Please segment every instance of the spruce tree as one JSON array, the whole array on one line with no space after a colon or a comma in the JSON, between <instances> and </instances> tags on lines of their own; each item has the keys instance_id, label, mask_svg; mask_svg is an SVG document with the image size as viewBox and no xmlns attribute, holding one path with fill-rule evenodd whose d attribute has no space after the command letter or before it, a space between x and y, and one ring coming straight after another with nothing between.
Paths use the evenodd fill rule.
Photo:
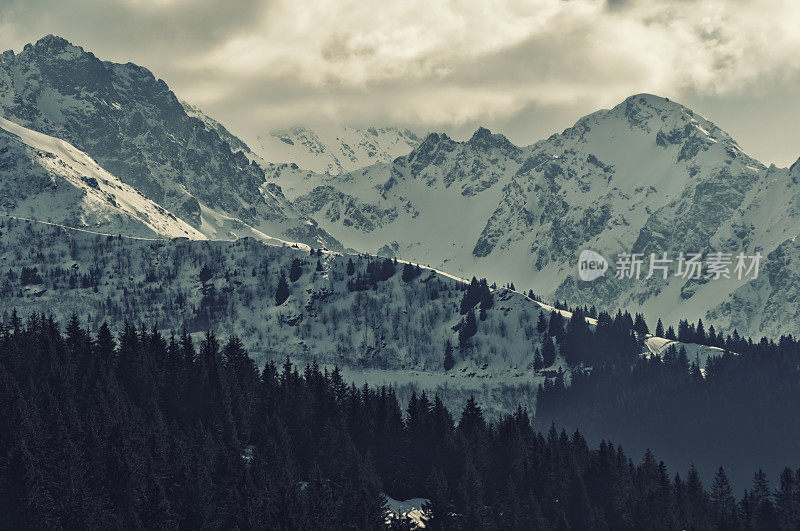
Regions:
<instances>
[{"instance_id":1,"label":"spruce tree","mask_svg":"<svg viewBox=\"0 0 800 531\"><path fill-rule=\"evenodd\" d=\"M282 304L287 300L290 294L289 289L288 283L284 274L282 270L281 272L279 280L275 295L275 299L276 305L280 306Z\"/></svg>"},{"instance_id":2,"label":"spruce tree","mask_svg":"<svg viewBox=\"0 0 800 531\"><path fill-rule=\"evenodd\" d=\"M787 467L781 472L779 480L780 484L775 493L775 502L778 522L781 529L797 529L797 526L800 522L800 508L797 493L798 487L795 482L796 480L790 468Z\"/></svg>"},{"instance_id":3,"label":"spruce tree","mask_svg":"<svg viewBox=\"0 0 800 531\"><path fill-rule=\"evenodd\" d=\"M633 328L637 333L641 339L647 334L649 334L649 328L645 320L643 315L639 313L635 314L635 319Z\"/></svg>"},{"instance_id":4,"label":"spruce tree","mask_svg":"<svg viewBox=\"0 0 800 531\"><path fill-rule=\"evenodd\" d=\"M537 321L537 331L539 334L543 334L547 331L548 327L547 321L542 310L540 310Z\"/></svg>"},{"instance_id":5,"label":"spruce tree","mask_svg":"<svg viewBox=\"0 0 800 531\"><path fill-rule=\"evenodd\" d=\"M458 330L459 346L460 349L466 349L469 345L469 340L477 333L477 321L475 315L474 309L469 309Z\"/></svg>"},{"instance_id":6,"label":"spruce tree","mask_svg":"<svg viewBox=\"0 0 800 531\"><path fill-rule=\"evenodd\" d=\"M749 506L751 515L751 525L758 529L772 529L778 527L778 517L773 500L773 494L770 488L768 479L763 470L759 469L753 479L751 494L751 498Z\"/></svg>"},{"instance_id":7,"label":"spruce tree","mask_svg":"<svg viewBox=\"0 0 800 531\"><path fill-rule=\"evenodd\" d=\"M552 311L551 314L548 327L549 335L554 338L558 341L561 342L563 338L564 328L563 321L563 317L559 311Z\"/></svg>"},{"instance_id":8,"label":"spruce tree","mask_svg":"<svg viewBox=\"0 0 800 531\"><path fill-rule=\"evenodd\" d=\"M581 309L577 308L573 313L564 332L562 350L565 360L570 366L576 365L583 361L590 348L591 334Z\"/></svg>"},{"instance_id":9,"label":"spruce tree","mask_svg":"<svg viewBox=\"0 0 800 531\"><path fill-rule=\"evenodd\" d=\"M449 339L446 340L444 357L443 367L446 372L453 368L455 362L453 356L453 348L451 343Z\"/></svg>"},{"instance_id":10,"label":"spruce tree","mask_svg":"<svg viewBox=\"0 0 800 531\"><path fill-rule=\"evenodd\" d=\"M541 349L543 363L543 367L546 368L550 367L554 364L556 357L556 350L552 339L548 337L543 339L542 351Z\"/></svg>"},{"instance_id":11,"label":"spruce tree","mask_svg":"<svg viewBox=\"0 0 800 531\"><path fill-rule=\"evenodd\" d=\"M422 506L429 518L425 526L435 530L444 530L450 528L449 522L452 509L452 505L447 480L445 476L438 468L433 467L426 481L426 489L428 501Z\"/></svg>"},{"instance_id":12,"label":"spruce tree","mask_svg":"<svg viewBox=\"0 0 800 531\"><path fill-rule=\"evenodd\" d=\"M570 476L566 504L566 516L572 529L591 529L591 510L587 493L583 480L574 468Z\"/></svg>"},{"instance_id":13,"label":"spruce tree","mask_svg":"<svg viewBox=\"0 0 800 531\"><path fill-rule=\"evenodd\" d=\"M419 272L418 266L415 270L415 267L409 263L404 264L401 276L401 280L404 282L410 282L418 276L418 270Z\"/></svg>"},{"instance_id":14,"label":"spruce tree","mask_svg":"<svg viewBox=\"0 0 800 531\"><path fill-rule=\"evenodd\" d=\"M715 475L710 494L711 498L711 505L717 526L722 529L729 529L735 526L737 514L736 511L736 504L732 488L723 467L720 466Z\"/></svg>"},{"instance_id":15,"label":"spruce tree","mask_svg":"<svg viewBox=\"0 0 800 531\"><path fill-rule=\"evenodd\" d=\"M293 258L290 268L289 280L293 283L299 279L302 274L302 264L298 258Z\"/></svg>"},{"instance_id":16,"label":"spruce tree","mask_svg":"<svg viewBox=\"0 0 800 531\"><path fill-rule=\"evenodd\" d=\"M697 326L695 332L695 338L694 340L696 343L703 344L706 342L706 338L705 329L703 324L702 319L698 319Z\"/></svg>"},{"instance_id":17,"label":"spruce tree","mask_svg":"<svg viewBox=\"0 0 800 531\"><path fill-rule=\"evenodd\" d=\"M534 371L541 371L544 367L544 363L543 358L538 348L534 351L533 364Z\"/></svg>"}]
</instances>

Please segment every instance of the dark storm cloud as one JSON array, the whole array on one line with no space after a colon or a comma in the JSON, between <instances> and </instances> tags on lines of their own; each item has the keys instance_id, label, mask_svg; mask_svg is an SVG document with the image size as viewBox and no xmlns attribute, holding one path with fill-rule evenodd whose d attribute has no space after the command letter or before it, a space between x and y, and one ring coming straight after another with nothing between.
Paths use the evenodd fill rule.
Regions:
<instances>
[{"instance_id":1,"label":"dark storm cloud","mask_svg":"<svg viewBox=\"0 0 800 531\"><path fill-rule=\"evenodd\" d=\"M131 60L155 70L163 69L166 73L180 66L181 60L212 49L242 31L257 31L258 21L269 5L260 0L193 1L143 0L90 0L68 1L40 0L5 0L0 10L0 26L4 31L0 36L0 43L5 48L11 47L18 48L49 33L57 34L93 52L100 57L123 61Z\"/></svg>"}]
</instances>

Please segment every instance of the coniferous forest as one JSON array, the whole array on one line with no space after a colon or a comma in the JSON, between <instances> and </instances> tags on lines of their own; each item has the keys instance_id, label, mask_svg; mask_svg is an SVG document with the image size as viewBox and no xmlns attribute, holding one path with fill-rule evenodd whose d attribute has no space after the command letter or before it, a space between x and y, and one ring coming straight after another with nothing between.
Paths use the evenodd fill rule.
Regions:
<instances>
[{"instance_id":1,"label":"coniferous forest","mask_svg":"<svg viewBox=\"0 0 800 531\"><path fill-rule=\"evenodd\" d=\"M739 337L736 332L723 338L710 328L709 338L682 320L678 334L683 340L707 343L719 348L718 354L703 361L687 354L685 346L672 344L659 355L643 357L636 340L648 332L643 319L619 313L613 318L603 311L599 313L596 326L589 328L577 308L574 315L562 328L558 314L551 314L553 337L566 359L575 366L566 385L561 373L549 378L538 389L536 427L543 430L553 421L569 430L579 427L589 441L611 437L624 441L628 450L650 448L669 463L681 468L696 464L703 478L711 478L720 464L730 465L728 476L738 492L749 487L753 469L762 468L774 477L787 465L796 467L800 462L800 420L795 407L800 401L800 344L791 336L781 336L777 342L764 339L756 343Z\"/></svg>"},{"instance_id":2,"label":"coniferous forest","mask_svg":"<svg viewBox=\"0 0 800 531\"><path fill-rule=\"evenodd\" d=\"M415 395L402 406L391 388L347 385L337 370L268 364L259 369L235 337L222 342L210 330L198 345L185 333L168 337L127 323L118 338L104 324L95 336L87 332L76 317L62 327L50 317L32 315L23 322L15 313L0 331L0 528L12 529L164 528L169 529L349 529L410 528L410 521L386 519L386 498L428 497L429 529L796 529L800 523L800 472L787 469L776 479L756 470L752 486L737 500L723 468L704 486L696 469L674 470L651 452L632 457L608 440L591 449L579 431L535 431L528 413L522 409L491 424L473 399L458 412L449 412L436 396Z\"/></svg>"}]
</instances>

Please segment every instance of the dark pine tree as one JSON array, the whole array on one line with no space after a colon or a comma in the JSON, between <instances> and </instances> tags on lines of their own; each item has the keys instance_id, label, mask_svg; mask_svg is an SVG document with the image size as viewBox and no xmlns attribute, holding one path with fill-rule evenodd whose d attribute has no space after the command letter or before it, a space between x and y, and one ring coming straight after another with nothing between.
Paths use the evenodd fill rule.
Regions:
<instances>
[{"instance_id":1,"label":"dark pine tree","mask_svg":"<svg viewBox=\"0 0 800 531\"><path fill-rule=\"evenodd\" d=\"M664 337L665 332L663 324L660 318L659 317L656 327L655 332L655 336L658 337Z\"/></svg>"},{"instance_id":2,"label":"dark pine tree","mask_svg":"<svg viewBox=\"0 0 800 531\"><path fill-rule=\"evenodd\" d=\"M290 268L289 279L292 283L296 282L301 276L303 271L301 261L297 258L293 258Z\"/></svg>"},{"instance_id":3,"label":"dark pine tree","mask_svg":"<svg viewBox=\"0 0 800 531\"><path fill-rule=\"evenodd\" d=\"M448 371L452 369L455 363L453 355L453 347L449 339L447 339L445 345L444 359L443 366L444 370Z\"/></svg>"},{"instance_id":4,"label":"dark pine tree","mask_svg":"<svg viewBox=\"0 0 800 531\"><path fill-rule=\"evenodd\" d=\"M548 329L548 324L543 311L540 310L537 321L537 332L540 334L544 334Z\"/></svg>"},{"instance_id":5,"label":"dark pine tree","mask_svg":"<svg viewBox=\"0 0 800 531\"><path fill-rule=\"evenodd\" d=\"M556 350L552 339L548 337L543 339L542 351L541 351L543 363L543 367L546 368L550 367L554 364L556 357Z\"/></svg>"},{"instance_id":6,"label":"dark pine tree","mask_svg":"<svg viewBox=\"0 0 800 531\"><path fill-rule=\"evenodd\" d=\"M459 348L463 350L469 346L470 340L477 332L477 322L474 309L469 309L458 330Z\"/></svg>"},{"instance_id":7,"label":"dark pine tree","mask_svg":"<svg viewBox=\"0 0 800 531\"><path fill-rule=\"evenodd\" d=\"M281 272L275 295L275 301L278 306L284 303L288 299L290 294L289 289L288 283L285 276L283 272Z\"/></svg>"}]
</instances>

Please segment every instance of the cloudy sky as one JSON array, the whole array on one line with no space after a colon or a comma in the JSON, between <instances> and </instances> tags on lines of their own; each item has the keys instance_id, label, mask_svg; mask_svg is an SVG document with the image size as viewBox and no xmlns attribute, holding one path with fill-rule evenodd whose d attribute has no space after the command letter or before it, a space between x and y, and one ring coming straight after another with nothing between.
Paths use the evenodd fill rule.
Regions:
<instances>
[{"instance_id":1,"label":"cloudy sky","mask_svg":"<svg viewBox=\"0 0 800 531\"><path fill-rule=\"evenodd\" d=\"M329 123L409 126L421 132L443 129L458 139L466 136L480 124L507 135L517 144L527 144L571 125L581 115L614 105L633 93L652 92L684 103L728 130L748 152L767 163L788 164L800 157L800 3L795 0L359 0L2 0L0 7L0 48L16 50L48 33L57 34L105 59L137 62L164 79L179 96L200 107L246 138L288 125Z\"/></svg>"}]
</instances>

